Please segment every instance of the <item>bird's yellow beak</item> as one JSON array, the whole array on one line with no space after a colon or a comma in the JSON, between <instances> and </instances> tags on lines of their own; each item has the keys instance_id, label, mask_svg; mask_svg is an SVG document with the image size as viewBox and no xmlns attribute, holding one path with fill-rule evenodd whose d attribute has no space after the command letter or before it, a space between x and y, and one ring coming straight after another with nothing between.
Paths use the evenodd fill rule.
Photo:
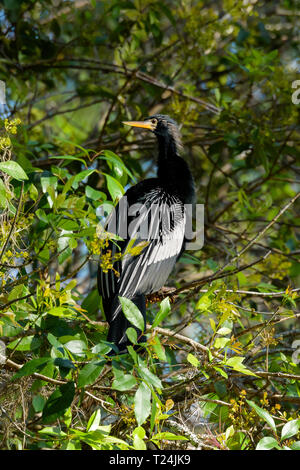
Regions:
<instances>
[{"instance_id":1,"label":"bird's yellow beak","mask_svg":"<svg viewBox=\"0 0 300 470\"><path fill-rule=\"evenodd\" d=\"M133 127L137 127L151 130L152 131L156 128L150 120L148 121L123 121L123 124L128 125Z\"/></svg>"}]
</instances>

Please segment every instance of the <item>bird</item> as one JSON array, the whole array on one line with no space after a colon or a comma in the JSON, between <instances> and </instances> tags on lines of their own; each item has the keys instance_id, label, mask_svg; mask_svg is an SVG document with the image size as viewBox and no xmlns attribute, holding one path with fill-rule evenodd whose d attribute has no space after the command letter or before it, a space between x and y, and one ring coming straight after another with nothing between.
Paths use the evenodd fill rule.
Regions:
<instances>
[{"instance_id":1,"label":"bird","mask_svg":"<svg viewBox=\"0 0 300 470\"><path fill-rule=\"evenodd\" d=\"M195 186L192 174L186 161L181 157L182 147L181 137L178 124L168 115L156 114L141 121L124 121L122 124L152 132L156 137L158 145L157 164L157 176L143 180L128 189L122 197L109 217L106 227L108 234L117 234L125 231L125 235L120 235L121 240L108 240L103 252L111 254L111 260L115 260L111 269L104 269L99 262L97 278L98 291L101 296L104 313L109 326L107 341L117 347L117 353L111 350L112 355L128 353L127 347L132 344L126 334L127 328L133 327L124 314L119 297L124 297L130 300L137 306L143 317L145 332L146 320L146 296L160 290L164 285L185 248L186 241L185 232L187 221L186 204L195 204ZM134 326L137 333L138 343L144 343L146 339L141 330Z\"/></svg>"}]
</instances>

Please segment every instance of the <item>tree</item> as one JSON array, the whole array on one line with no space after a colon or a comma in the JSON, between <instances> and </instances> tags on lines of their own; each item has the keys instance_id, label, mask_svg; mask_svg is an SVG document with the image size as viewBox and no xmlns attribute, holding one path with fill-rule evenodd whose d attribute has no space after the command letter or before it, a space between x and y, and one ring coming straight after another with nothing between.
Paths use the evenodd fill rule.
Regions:
<instances>
[{"instance_id":1,"label":"tree","mask_svg":"<svg viewBox=\"0 0 300 470\"><path fill-rule=\"evenodd\" d=\"M191 447L205 449L299 448L299 317L299 232L299 142L297 73L299 68L298 15L299 2L219 1L168 0L88 1L1 0L0 80L5 84L6 104L2 104L0 154L0 322L2 375L3 385L0 392L2 448L47 448L144 449L153 443L162 449ZM156 141L149 135L136 135L121 125L121 120L140 119L158 111L173 116L182 126L185 156L193 170L199 202L205 206L205 243L201 250L184 253L169 282L169 288L149 298L146 354L139 354L130 348L129 355L107 361L106 327L96 289L96 270L103 241L98 234L104 208L108 213L130 183L152 174ZM111 269L113 260L100 258Z\"/></svg>"}]
</instances>

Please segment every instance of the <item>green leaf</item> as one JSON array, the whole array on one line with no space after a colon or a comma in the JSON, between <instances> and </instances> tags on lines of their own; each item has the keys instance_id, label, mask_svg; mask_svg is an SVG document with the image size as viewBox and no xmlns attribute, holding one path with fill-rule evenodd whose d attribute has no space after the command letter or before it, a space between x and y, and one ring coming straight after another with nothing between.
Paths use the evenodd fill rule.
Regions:
<instances>
[{"instance_id":1,"label":"green leaf","mask_svg":"<svg viewBox=\"0 0 300 470\"><path fill-rule=\"evenodd\" d=\"M276 426L274 420L267 411L261 408L252 401L248 400L246 400L249 406L253 408L258 415L263 419L264 419L274 432L276 432Z\"/></svg>"},{"instance_id":2,"label":"green leaf","mask_svg":"<svg viewBox=\"0 0 300 470\"><path fill-rule=\"evenodd\" d=\"M50 309L47 313L50 315L56 316L59 317L73 317L75 316L75 312L69 308L67 308L62 306L60 307L54 307Z\"/></svg>"},{"instance_id":3,"label":"green leaf","mask_svg":"<svg viewBox=\"0 0 300 470\"><path fill-rule=\"evenodd\" d=\"M162 384L160 379L149 370L143 362L139 356L139 365L138 369L140 374L145 381L157 388L160 389L162 388Z\"/></svg>"},{"instance_id":4,"label":"green leaf","mask_svg":"<svg viewBox=\"0 0 300 470\"><path fill-rule=\"evenodd\" d=\"M150 414L151 410L151 391L147 385L143 381L138 388L135 394L134 401L134 410L136 419L139 426L141 426L146 420Z\"/></svg>"},{"instance_id":5,"label":"green leaf","mask_svg":"<svg viewBox=\"0 0 300 470\"><path fill-rule=\"evenodd\" d=\"M64 344L65 349L66 348L73 354L81 356L85 354L85 349L86 351L87 347L84 341L75 339L75 340L68 341L68 342Z\"/></svg>"},{"instance_id":6,"label":"green leaf","mask_svg":"<svg viewBox=\"0 0 300 470\"><path fill-rule=\"evenodd\" d=\"M279 449L281 448L275 438L271 437L263 437L259 442L256 447L256 450L270 450L274 448Z\"/></svg>"},{"instance_id":7,"label":"green leaf","mask_svg":"<svg viewBox=\"0 0 300 470\"><path fill-rule=\"evenodd\" d=\"M161 301L160 305L160 309L156 316L152 326L152 328L154 328L163 322L163 321L169 313L171 309L170 301L169 297L167 297Z\"/></svg>"},{"instance_id":8,"label":"green leaf","mask_svg":"<svg viewBox=\"0 0 300 470\"><path fill-rule=\"evenodd\" d=\"M81 162L85 166L87 166L85 160L82 159L78 157L71 155L59 155L55 156L52 156L48 158L51 159L56 159L66 160L77 161Z\"/></svg>"},{"instance_id":9,"label":"green leaf","mask_svg":"<svg viewBox=\"0 0 300 470\"><path fill-rule=\"evenodd\" d=\"M27 290L24 285L25 284L20 284L16 286L9 292L8 299L10 302L11 300L15 300L27 294Z\"/></svg>"},{"instance_id":10,"label":"green leaf","mask_svg":"<svg viewBox=\"0 0 300 470\"><path fill-rule=\"evenodd\" d=\"M272 284L270 282L269 284L261 282L261 283L256 286L260 293L261 292L277 292L278 290L278 288Z\"/></svg>"},{"instance_id":11,"label":"green leaf","mask_svg":"<svg viewBox=\"0 0 300 470\"><path fill-rule=\"evenodd\" d=\"M216 332L216 324L213 318L209 318L210 325L214 333Z\"/></svg>"},{"instance_id":12,"label":"green leaf","mask_svg":"<svg viewBox=\"0 0 300 470\"><path fill-rule=\"evenodd\" d=\"M20 351L28 351L36 349L41 345L42 341L38 336L37 336L32 335L21 338L22 339L19 338L13 341L7 345L7 348L12 349L14 349Z\"/></svg>"},{"instance_id":13,"label":"green leaf","mask_svg":"<svg viewBox=\"0 0 300 470\"><path fill-rule=\"evenodd\" d=\"M36 395L33 399L32 401L32 405L34 409L35 412L38 413L42 411L46 401L46 399L40 395Z\"/></svg>"},{"instance_id":14,"label":"green leaf","mask_svg":"<svg viewBox=\"0 0 300 470\"><path fill-rule=\"evenodd\" d=\"M43 177L45 176L41 177L41 182L42 190L45 194L47 192L49 188L53 188L56 189L58 180L57 177L53 176L51 176Z\"/></svg>"},{"instance_id":15,"label":"green leaf","mask_svg":"<svg viewBox=\"0 0 300 470\"><path fill-rule=\"evenodd\" d=\"M125 172L133 179L134 179L134 177L130 170L127 168L123 162L120 157L119 157L113 152L109 150L104 150L103 153L103 155L98 156L97 159L107 160L108 161L112 163L112 165L120 169Z\"/></svg>"},{"instance_id":16,"label":"green leaf","mask_svg":"<svg viewBox=\"0 0 300 470\"><path fill-rule=\"evenodd\" d=\"M88 185L86 185L85 189L85 193L87 197L93 200L99 201L103 201L106 200L106 196L103 192L96 190L90 186Z\"/></svg>"},{"instance_id":17,"label":"green leaf","mask_svg":"<svg viewBox=\"0 0 300 470\"><path fill-rule=\"evenodd\" d=\"M0 171L1 171L7 174L15 179L19 181L27 180L29 178L28 177L23 169L18 163L14 161L8 160L9 161L0 162Z\"/></svg>"},{"instance_id":18,"label":"green leaf","mask_svg":"<svg viewBox=\"0 0 300 470\"><path fill-rule=\"evenodd\" d=\"M75 369L75 367L72 361L64 357L55 357L54 360L54 365L59 367L60 374L63 378L67 376L70 370L71 369Z\"/></svg>"},{"instance_id":19,"label":"green leaf","mask_svg":"<svg viewBox=\"0 0 300 470\"><path fill-rule=\"evenodd\" d=\"M35 213L38 218L43 222L47 224L49 223L47 222L49 222L46 214L44 210L40 208L38 209L37 209Z\"/></svg>"},{"instance_id":20,"label":"green leaf","mask_svg":"<svg viewBox=\"0 0 300 470\"><path fill-rule=\"evenodd\" d=\"M166 359L166 355L164 347L163 347L159 338L158 335L155 335L152 339L152 346L159 360L164 362L168 359Z\"/></svg>"},{"instance_id":21,"label":"green leaf","mask_svg":"<svg viewBox=\"0 0 300 470\"><path fill-rule=\"evenodd\" d=\"M66 409L70 406L73 400L75 393L75 386L74 382L69 382L59 386L50 396L45 404L43 410L42 419L43 423L48 424L54 421L65 413Z\"/></svg>"},{"instance_id":22,"label":"green leaf","mask_svg":"<svg viewBox=\"0 0 300 470\"><path fill-rule=\"evenodd\" d=\"M138 427L134 429L133 434L133 445L135 450L145 450L147 449L146 444L144 441L145 436L146 434L144 429L142 426L138 426Z\"/></svg>"},{"instance_id":23,"label":"green leaf","mask_svg":"<svg viewBox=\"0 0 300 470\"><path fill-rule=\"evenodd\" d=\"M122 391L124 391L132 389L136 384L137 383L135 377L131 375L127 374L125 374L115 379L112 384L111 388L115 390Z\"/></svg>"},{"instance_id":24,"label":"green leaf","mask_svg":"<svg viewBox=\"0 0 300 470\"><path fill-rule=\"evenodd\" d=\"M53 359L48 357L43 357L41 358L36 358L31 360L25 364L23 366L13 377L13 380L17 379L24 376L27 376L39 371L39 369L43 368L49 361L53 362Z\"/></svg>"},{"instance_id":25,"label":"green leaf","mask_svg":"<svg viewBox=\"0 0 300 470\"><path fill-rule=\"evenodd\" d=\"M126 334L128 338L131 342L131 343L136 344L137 342L137 332L134 328L131 327L127 328L126 333Z\"/></svg>"},{"instance_id":26,"label":"green leaf","mask_svg":"<svg viewBox=\"0 0 300 470\"><path fill-rule=\"evenodd\" d=\"M0 179L0 207L5 208L6 206L6 197L7 199L6 193L6 189L4 184L1 178Z\"/></svg>"},{"instance_id":27,"label":"green leaf","mask_svg":"<svg viewBox=\"0 0 300 470\"><path fill-rule=\"evenodd\" d=\"M215 369L219 374L220 372L220 375L227 379L228 379L228 376L226 372L220 368L215 366L212 367Z\"/></svg>"},{"instance_id":28,"label":"green leaf","mask_svg":"<svg viewBox=\"0 0 300 470\"><path fill-rule=\"evenodd\" d=\"M230 328L226 327L221 327L221 328L217 330L217 334L221 336L224 336L230 334L232 330Z\"/></svg>"},{"instance_id":29,"label":"green leaf","mask_svg":"<svg viewBox=\"0 0 300 470\"><path fill-rule=\"evenodd\" d=\"M206 398L214 400L219 398L218 394L213 393L209 393L199 397L199 405L202 411L204 419L205 418L209 418L217 407L218 406L216 403L201 401L201 398Z\"/></svg>"},{"instance_id":30,"label":"green leaf","mask_svg":"<svg viewBox=\"0 0 300 470\"><path fill-rule=\"evenodd\" d=\"M294 450L300 450L300 441L295 441L297 442L293 442L291 446L291 449Z\"/></svg>"},{"instance_id":31,"label":"green leaf","mask_svg":"<svg viewBox=\"0 0 300 470\"><path fill-rule=\"evenodd\" d=\"M105 175L107 182L107 187L110 194L113 200L117 199L121 199L121 198L125 192L123 187L116 179L111 176L104 173L103 174Z\"/></svg>"},{"instance_id":32,"label":"green leaf","mask_svg":"<svg viewBox=\"0 0 300 470\"><path fill-rule=\"evenodd\" d=\"M221 349L227 346L228 343L230 343L230 338L222 337L220 338L216 338L216 340L214 342L214 348L219 349ZM243 370L245 370L244 368Z\"/></svg>"},{"instance_id":33,"label":"green leaf","mask_svg":"<svg viewBox=\"0 0 300 470\"><path fill-rule=\"evenodd\" d=\"M236 371L244 373L246 375L256 376L255 373L254 373L246 368L242 363L245 358L245 357L234 356L234 357L229 358L225 363L226 366L230 366L231 367Z\"/></svg>"},{"instance_id":34,"label":"green leaf","mask_svg":"<svg viewBox=\"0 0 300 470\"><path fill-rule=\"evenodd\" d=\"M62 220L58 222L57 227L66 231L71 231L75 230L75 231L79 229L79 226L77 222L73 220L65 218L65 219Z\"/></svg>"},{"instance_id":35,"label":"green leaf","mask_svg":"<svg viewBox=\"0 0 300 470\"><path fill-rule=\"evenodd\" d=\"M106 361L99 361L95 362L91 362L91 363L85 365L80 371L78 376L78 380L77 384L79 388L81 388L87 385L94 383L99 376L103 369L105 362Z\"/></svg>"},{"instance_id":36,"label":"green leaf","mask_svg":"<svg viewBox=\"0 0 300 470\"><path fill-rule=\"evenodd\" d=\"M211 305L212 302L210 298L210 293L208 292L201 296L196 305L196 309L199 310L204 311L208 310Z\"/></svg>"},{"instance_id":37,"label":"green leaf","mask_svg":"<svg viewBox=\"0 0 300 470\"><path fill-rule=\"evenodd\" d=\"M61 429L59 426L52 426L50 427L46 427L40 430L39 429L39 433L43 435L44 434L58 438L59 437L64 437L68 435L63 431Z\"/></svg>"},{"instance_id":38,"label":"green leaf","mask_svg":"<svg viewBox=\"0 0 300 470\"><path fill-rule=\"evenodd\" d=\"M72 181L72 187L75 189L77 189L79 182L80 182L86 178L87 178L93 173L98 170L92 169L87 169L89 170L84 170L76 175L74 179Z\"/></svg>"},{"instance_id":39,"label":"green leaf","mask_svg":"<svg viewBox=\"0 0 300 470\"><path fill-rule=\"evenodd\" d=\"M97 430L100 424L101 418L101 411L102 410L98 409L94 411L89 420L87 426L86 430L90 432L90 431L94 431Z\"/></svg>"},{"instance_id":40,"label":"green leaf","mask_svg":"<svg viewBox=\"0 0 300 470\"><path fill-rule=\"evenodd\" d=\"M189 353L187 356L188 363L189 361L194 367L198 367L200 363L199 361L193 354Z\"/></svg>"},{"instance_id":41,"label":"green leaf","mask_svg":"<svg viewBox=\"0 0 300 470\"><path fill-rule=\"evenodd\" d=\"M143 316L136 305L129 299L125 297L119 297L119 300L121 304L123 312L128 321L140 330L143 331L144 329L145 324Z\"/></svg>"},{"instance_id":42,"label":"green leaf","mask_svg":"<svg viewBox=\"0 0 300 470\"><path fill-rule=\"evenodd\" d=\"M295 435L299 432L300 426L300 419L297 419L289 421L283 426L281 434L281 440L289 439L291 437Z\"/></svg>"},{"instance_id":43,"label":"green leaf","mask_svg":"<svg viewBox=\"0 0 300 470\"><path fill-rule=\"evenodd\" d=\"M50 344L61 352L65 351L64 350L64 348L61 342L57 340L57 339L52 333L48 333L47 338Z\"/></svg>"}]
</instances>

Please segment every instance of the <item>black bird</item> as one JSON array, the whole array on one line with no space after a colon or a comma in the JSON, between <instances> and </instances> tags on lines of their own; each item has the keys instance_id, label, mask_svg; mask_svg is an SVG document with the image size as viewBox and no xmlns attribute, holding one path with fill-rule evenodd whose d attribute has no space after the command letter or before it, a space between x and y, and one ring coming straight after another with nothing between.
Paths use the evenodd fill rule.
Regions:
<instances>
[{"instance_id":1,"label":"black bird","mask_svg":"<svg viewBox=\"0 0 300 470\"><path fill-rule=\"evenodd\" d=\"M194 182L187 163L179 156L182 147L179 130L176 122L168 116L156 114L143 121L131 121L124 124L144 129L148 129L156 135L158 144L157 177L144 180L129 189L121 199L109 219L106 231L120 234L122 241L110 241L104 251L111 250L111 257L116 260L113 265L114 269L104 270L99 265L98 276L98 289L102 299L105 316L109 324L109 330L107 340L117 346L120 354L126 352L130 343L125 332L131 325L124 315L118 297L125 297L133 301L143 315L145 323L146 313L145 295L158 291L163 286L170 274L185 245L185 229L187 221L187 215L184 205L194 203L195 197ZM130 246L142 247L140 255L134 256L127 251ZM141 331L136 328L138 334L139 342L145 341ZM130 233L122 237L122 230L130 228ZM116 254L123 255L119 260Z\"/></svg>"}]
</instances>

